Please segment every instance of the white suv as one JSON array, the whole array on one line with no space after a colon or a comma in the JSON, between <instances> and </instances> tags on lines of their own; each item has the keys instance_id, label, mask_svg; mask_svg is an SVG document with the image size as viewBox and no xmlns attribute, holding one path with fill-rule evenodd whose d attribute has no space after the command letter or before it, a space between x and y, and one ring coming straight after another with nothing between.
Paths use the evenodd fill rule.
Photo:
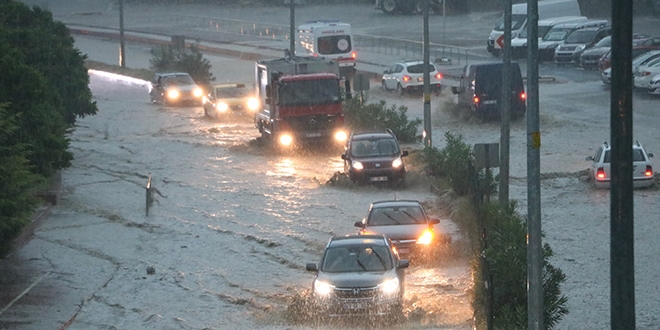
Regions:
<instances>
[{"instance_id":1,"label":"white suv","mask_svg":"<svg viewBox=\"0 0 660 330\"><path fill-rule=\"evenodd\" d=\"M649 187L653 185L654 181L654 173L650 159L654 155L651 153L647 153L643 146L636 140L632 147L633 165L633 186L636 188ZM585 159L592 162L590 173L591 177L595 183L596 188L609 188L611 179L611 147L606 141L596 152L594 156L590 156Z\"/></svg>"},{"instance_id":2,"label":"white suv","mask_svg":"<svg viewBox=\"0 0 660 330\"><path fill-rule=\"evenodd\" d=\"M424 83L423 79L424 67L424 62L416 60L417 61L404 61L396 63L390 67L390 69L384 71L382 79L382 86L384 91L396 90L399 95L403 94L404 91L422 90ZM439 95L441 87L442 74L437 71L436 67L433 63L429 63L430 89Z\"/></svg>"}]
</instances>

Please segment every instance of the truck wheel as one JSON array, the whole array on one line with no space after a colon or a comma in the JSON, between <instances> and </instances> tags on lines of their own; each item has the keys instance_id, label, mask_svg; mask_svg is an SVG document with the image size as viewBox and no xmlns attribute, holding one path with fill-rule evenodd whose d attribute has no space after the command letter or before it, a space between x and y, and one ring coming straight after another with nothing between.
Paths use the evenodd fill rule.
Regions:
<instances>
[{"instance_id":1,"label":"truck wheel","mask_svg":"<svg viewBox=\"0 0 660 330\"><path fill-rule=\"evenodd\" d=\"M396 0L383 0L381 10L386 14L387 14L391 15L396 13L397 9L398 9L397 6Z\"/></svg>"}]
</instances>

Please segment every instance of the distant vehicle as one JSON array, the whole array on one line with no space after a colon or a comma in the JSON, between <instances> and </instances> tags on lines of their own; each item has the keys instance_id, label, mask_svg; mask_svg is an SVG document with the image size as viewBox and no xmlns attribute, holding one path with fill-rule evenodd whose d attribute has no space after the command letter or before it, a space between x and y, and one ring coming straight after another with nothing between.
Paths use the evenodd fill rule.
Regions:
<instances>
[{"instance_id":1,"label":"distant vehicle","mask_svg":"<svg viewBox=\"0 0 660 330\"><path fill-rule=\"evenodd\" d=\"M660 58L656 58L647 62L643 65L638 66L633 70L634 88L640 89L648 91L650 87L651 80L657 75L660 74Z\"/></svg>"},{"instance_id":2,"label":"distant vehicle","mask_svg":"<svg viewBox=\"0 0 660 330\"><path fill-rule=\"evenodd\" d=\"M421 13L423 10L423 0L375 0L375 9L381 10L385 13L390 15L398 13L410 14L415 13ZM441 0L429 0L429 10L439 15L442 11Z\"/></svg>"},{"instance_id":3,"label":"distant vehicle","mask_svg":"<svg viewBox=\"0 0 660 330\"><path fill-rule=\"evenodd\" d=\"M650 37L649 38L633 39L632 58L634 59L643 54L651 52L660 50L660 38ZM603 71L611 66L611 48L606 54L602 56L599 60L598 66L600 71Z\"/></svg>"},{"instance_id":4,"label":"distant vehicle","mask_svg":"<svg viewBox=\"0 0 660 330\"><path fill-rule=\"evenodd\" d=\"M601 72L601 80L604 84L609 85L611 84L611 68L608 67L608 68L602 71Z\"/></svg>"},{"instance_id":5,"label":"distant vehicle","mask_svg":"<svg viewBox=\"0 0 660 330\"><path fill-rule=\"evenodd\" d=\"M351 181L356 183L377 182L388 182L391 184L403 184L406 172L403 157L408 156L408 150L401 150L397 139L391 129L384 132L368 132L352 133L348 140L345 149L345 153L340 156L344 161L344 169Z\"/></svg>"},{"instance_id":6,"label":"distant vehicle","mask_svg":"<svg viewBox=\"0 0 660 330\"><path fill-rule=\"evenodd\" d=\"M306 271L316 272L311 291L310 311L322 317L361 316L369 317L398 315L402 313L404 290L405 274L404 269L409 267L409 261L405 259L400 259L395 249L389 239L383 235L350 235L341 237L337 236L331 238L325 247L320 263L306 263Z\"/></svg>"},{"instance_id":7,"label":"distant vehicle","mask_svg":"<svg viewBox=\"0 0 660 330\"><path fill-rule=\"evenodd\" d=\"M632 147L633 175L633 187L638 188L649 187L653 185L654 181L654 174L652 164L650 159L654 154L648 153L642 145L636 140ZM590 169L590 175L595 184L596 188L610 188L611 178L611 146L606 142L596 150L595 156L588 156L585 160L593 162Z\"/></svg>"},{"instance_id":8,"label":"distant vehicle","mask_svg":"<svg viewBox=\"0 0 660 330\"><path fill-rule=\"evenodd\" d=\"M305 56L324 57L334 60L339 64L339 76L350 79L355 74L356 68L357 53L351 31L351 25L337 20L319 20L307 22L299 26L297 30L295 49L295 56Z\"/></svg>"},{"instance_id":9,"label":"distant vehicle","mask_svg":"<svg viewBox=\"0 0 660 330\"><path fill-rule=\"evenodd\" d=\"M322 57L306 57L291 56L283 58L268 60L260 60L255 63L256 92L260 107L255 117L255 126L265 139L274 141L284 148L298 143L311 142L324 142L335 143L339 146L344 144L348 135L344 126L344 116L342 102L342 92L340 86L339 68L336 61Z\"/></svg>"},{"instance_id":10,"label":"distant vehicle","mask_svg":"<svg viewBox=\"0 0 660 330\"><path fill-rule=\"evenodd\" d=\"M654 95L660 95L660 74L658 74L653 77L650 81L648 87L648 93Z\"/></svg>"},{"instance_id":11,"label":"distant vehicle","mask_svg":"<svg viewBox=\"0 0 660 330\"><path fill-rule=\"evenodd\" d=\"M573 23L582 23L588 21L588 18L584 16L564 16L562 17L558 17L541 20L538 21L538 38L540 42L545 35L549 32L551 28L558 24ZM527 45L528 31L526 26L520 33L519 35L511 40L512 57L517 58L526 56L527 50Z\"/></svg>"},{"instance_id":12,"label":"distant vehicle","mask_svg":"<svg viewBox=\"0 0 660 330\"><path fill-rule=\"evenodd\" d=\"M433 227L441 221L428 217L422 205L417 200L386 200L372 203L369 209L367 217L361 221L355 222L354 226L360 228L359 234L382 234L388 237L393 243L402 258L411 259L413 257L427 259L432 258L437 246L437 238Z\"/></svg>"},{"instance_id":13,"label":"distant vehicle","mask_svg":"<svg viewBox=\"0 0 660 330\"><path fill-rule=\"evenodd\" d=\"M611 36L607 36L594 45L591 49L584 50L580 57L579 63L582 68L588 70L599 69L600 59L611 51L612 43ZM648 35L637 33L633 33L633 49L636 44L643 43L644 41L649 39ZM636 56L633 50L633 58Z\"/></svg>"},{"instance_id":14,"label":"distant vehicle","mask_svg":"<svg viewBox=\"0 0 660 330\"><path fill-rule=\"evenodd\" d=\"M423 61L415 60L407 61L397 62L388 69L384 71L382 78L382 88L386 91L395 90L400 95L408 91L421 91L424 85L423 76L425 66ZM442 91L442 74L438 72L435 65L431 62L428 67L430 81L429 81L431 90L438 94Z\"/></svg>"},{"instance_id":15,"label":"distant vehicle","mask_svg":"<svg viewBox=\"0 0 660 330\"><path fill-rule=\"evenodd\" d=\"M555 64L579 64L581 54L587 49L591 48L602 39L611 34L612 30L611 24L602 27L584 28L573 31L566 39L563 44L559 45L555 50L554 57Z\"/></svg>"},{"instance_id":16,"label":"distant vehicle","mask_svg":"<svg viewBox=\"0 0 660 330\"><path fill-rule=\"evenodd\" d=\"M565 42L566 38L574 31L580 29L592 27L598 27L605 26L610 23L606 20L589 20L585 22L575 23L562 23L554 26L543 36L538 45L539 52L538 56L540 60L544 61L548 60L550 61L554 60L554 54L557 47Z\"/></svg>"},{"instance_id":17,"label":"distant vehicle","mask_svg":"<svg viewBox=\"0 0 660 330\"><path fill-rule=\"evenodd\" d=\"M220 84L213 84L210 89L209 94L203 98L205 116L217 119L233 114L245 114L253 116L258 108L259 104L258 100L254 96L254 92L246 87L244 83L224 83Z\"/></svg>"},{"instance_id":18,"label":"distant vehicle","mask_svg":"<svg viewBox=\"0 0 660 330\"><path fill-rule=\"evenodd\" d=\"M538 1L538 20L542 20L550 18L570 16L582 16L581 11L577 0L546 0L544 1ZM525 30L527 26L527 3L512 4L511 27L511 38L515 38ZM503 16L490 33L487 42L487 51L497 57L501 54L502 46L501 46L504 33L504 19Z\"/></svg>"},{"instance_id":19,"label":"distant vehicle","mask_svg":"<svg viewBox=\"0 0 660 330\"><path fill-rule=\"evenodd\" d=\"M149 94L152 103L159 103L167 105L187 104L194 105L202 105L203 89L197 85L189 74L184 72L174 72L172 73L156 73L150 82L149 87Z\"/></svg>"},{"instance_id":20,"label":"distant vehicle","mask_svg":"<svg viewBox=\"0 0 660 330\"><path fill-rule=\"evenodd\" d=\"M486 117L499 118L501 110L500 104L502 96L502 63L483 63L479 64L469 64L465 66L460 79L460 85L452 87L452 92L458 96L458 105L468 107L477 114ZM511 108L511 118L523 117L526 112L526 96L523 83L521 71L518 63L512 61L511 66L512 71Z\"/></svg>"}]
</instances>

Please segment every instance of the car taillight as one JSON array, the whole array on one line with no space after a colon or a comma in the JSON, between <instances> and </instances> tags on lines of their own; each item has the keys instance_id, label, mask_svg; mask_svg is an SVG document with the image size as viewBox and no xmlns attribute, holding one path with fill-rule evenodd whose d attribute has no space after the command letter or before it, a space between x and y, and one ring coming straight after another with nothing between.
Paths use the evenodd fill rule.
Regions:
<instances>
[{"instance_id":1,"label":"car taillight","mask_svg":"<svg viewBox=\"0 0 660 330\"><path fill-rule=\"evenodd\" d=\"M654 175L653 170L651 165L647 165L646 168L645 172L645 176L650 177Z\"/></svg>"},{"instance_id":2,"label":"car taillight","mask_svg":"<svg viewBox=\"0 0 660 330\"><path fill-rule=\"evenodd\" d=\"M641 76L647 76L651 74L650 72L646 71L645 71L641 73Z\"/></svg>"},{"instance_id":3,"label":"car taillight","mask_svg":"<svg viewBox=\"0 0 660 330\"><path fill-rule=\"evenodd\" d=\"M404 75L402 78L403 81L406 82L411 80L412 79L408 76Z\"/></svg>"},{"instance_id":4,"label":"car taillight","mask_svg":"<svg viewBox=\"0 0 660 330\"><path fill-rule=\"evenodd\" d=\"M525 100L526 99L526 95L524 92L520 94L520 98L521 100Z\"/></svg>"},{"instance_id":5,"label":"car taillight","mask_svg":"<svg viewBox=\"0 0 660 330\"><path fill-rule=\"evenodd\" d=\"M476 104L478 104L480 101L479 97L474 96L476 97L473 98L473 102Z\"/></svg>"},{"instance_id":6,"label":"car taillight","mask_svg":"<svg viewBox=\"0 0 660 330\"><path fill-rule=\"evenodd\" d=\"M442 79L442 74L440 73L436 73L435 78L438 79Z\"/></svg>"},{"instance_id":7,"label":"car taillight","mask_svg":"<svg viewBox=\"0 0 660 330\"><path fill-rule=\"evenodd\" d=\"M600 179L604 179L606 177L605 172L603 168L598 168L596 176Z\"/></svg>"},{"instance_id":8,"label":"car taillight","mask_svg":"<svg viewBox=\"0 0 660 330\"><path fill-rule=\"evenodd\" d=\"M357 53L356 52L352 52L351 55L352 58L355 59L357 58Z\"/></svg>"}]
</instances>

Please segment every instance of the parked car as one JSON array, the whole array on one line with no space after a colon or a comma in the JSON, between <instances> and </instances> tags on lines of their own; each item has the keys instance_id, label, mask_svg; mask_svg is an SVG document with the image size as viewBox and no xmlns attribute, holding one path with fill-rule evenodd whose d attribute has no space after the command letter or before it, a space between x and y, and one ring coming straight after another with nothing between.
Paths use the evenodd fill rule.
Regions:
<instances>
[{"instance_id":1,"label":"parked car","mask_svg":"<svg viewBox=\"0 0 660 330\"><path fill-rule=\"evenodd\" d=\"M554 59L555 63L560 64L579 64L581 54L587 49L589 49L602 39L611 34L612 25L607 25L600 27L593 27L574 30L566 39L563 44L559 45L555 50Z\"/></svg>"},{"instance_id":2,"label":"parked car","mask_svg":"<svg viewBox=\"0 0 660 330\"><path fill-rule=\"evenodd\" d=\"M407 259L412 259L413 256L427 259L432 257L436 251L437 243L436 234L433 227L441 221L428 217L422 205L417 200L387 200L372 203L369 208L367 216L361 221L355 222L354 226L360 228L359 234L363 235L368 234L382 234L390 238L400 256Z\"/></svg>"},{"instance_id":3,"label":"parked car","mask_svg":"<svg viewBox=\"0 0 660 330\"><path fill-rule=\"evenodd\" d=\"M547 60L551 61L554 60L554 54L557 47L565 42L566 38L574 31L579 29L599 27L605 26L610 23L606 20L589 20L585 22L571 23L564 23L553 26L541 39L538 44L539 53L538 54L539 60L545 61Z\"/></svg>"},{"instance_id":4,"label":"parked car","mask_svg":"<svg viewBox=\"0 0 660 330\"><path fill-rule=\"evenodd\" d=\"M634 59L643 54L656 50L660 50L660 38L643 38L639 39L634 39L633 42L632 52L631 56ZM611 48L606 54L602 56L599 60L598 66L600 71L603 71L611 66Z\"/></svg>"},{"instance_id":5,"label":"parked car","mask_svg":"<svg viewBox=\"0 0 660 330\"><path fill-rule=\"evenodd\" d=\"M189 74L184 72L173 72L171 73L156 73L150 82L149 87L149 94L152 103L157 103L169 105L187 104L194 105L202 105L203 89L197 85Z\"/></svg>"},{"instance_id":6,"label":"parked car","mask_svg":"<svg viewBox=\"0 0 660 330\"><path fill-rule=\"evenodd\" d=\"M651 80L649 84L648 91L649 94L658 95L660 95L660 74L655 76L651 79Z\"/></svg>"},{"instance_id":7,"label":"parked car","mask_svg":"<svg viewBox=\"0 0 660 330\"><path fill-rule=\"evenodd\" d=\"M382 87L384 91L396 90L399 95L407 91L421 91L424 85L423 76L425 67L423 61L413 60L415 61L404 61L396 63L388 69L384 71L382 79ZM438 72L435 64L429 63L428 69L429 73L431 90L438 94L441 92L442 73Z\"/></svg>"},{"instance_id":8,"label":"parked car","mask_svg":"<svg viewBox=\"0 0 660 330\"><path fill-rule=\"evenodd\" d=\"M212 85L207 96L203 98L203 105L206 116L217 119L232 114L247 114L253 116L259 105L258 99L254 97L254 92L248 89L245 84L239 83L225 83L221 84L216 84Z\"/></svg>"},{"instance_id":9,"label":"parked car","mask_svg":"<svg viewBox=\"0 0 660 330\"><path fill-rule=\"evenodd\" d=\"M320 263L306 263L306 270L316 273L311 289L310 310L322 317L352 316L357 315L370 317L402 314L405 274L403 270L409 266L409 261L405 259L400 259L390 240L385 235L349 235L340 237L336 236L331 238L325 247Z\"/></svg>"},{"instance_id":10,"label":"parked car","mask_svg":"<svg viewBox=\"0 0 660 330\"><path fill-rule=\"evenodd\" d=\"M590 49L585 50L580 56L579 64L583 69L592 70L598 68L600 58L609 52L611 48L612 44L611 36L606 36L608 37L603 38Z\"/></svg>"},{"instance_id":11,"label":"parked car","mask_svg":"<svg viewBox=\"0 0 660 330\"><path fill-rule=\"evenodd\" d=\"M648 187L652 186L654 182L654 174L652 164L650 159L654 154L648 153L642 145L636 140L632 147L633 169L633 185L635 188ZM595 184L596 188L609 188L611 181L611 147L606 141L597 150L594 156L587 157L586 160L592 162L590 173L591 178Z\"/></svg>"},{"instance_id":12,"label":"parked car","mask_svg":"<svg viewBox=\"0 0 660 330\"><path fill-rule=\"evenodd\" d=\"M633 69L634 87L638 89L648 90L650 87L650 83L653 77L660 74L660 57L653 60L648 61L643 65L638 66Z\"/></svg>"},{"instance_id":13,"label":"parked car","mask_svg":"<svg viewBox=\"0 0 660 330\"><path fill-rule=\"evenodd\" d=\"M607 85L611 84L611 68L604 69L606 70L601 71L601 76L600 74L601 80L602 82Z\"/></svg>"},{"instance_id":14,"label":"parked car","mask_svg":"<svg viewBox=\"0 0 660 330\"><path fill-rule=\"evenodd\" d=\"M351 181L356 183L375 182L388 182L392 184L403 184L405 177L405 166L403 162L403 157L408 156L408 150L401 150L397 139L393 132L389 129L384 132L369 132L351 133L345 148L345 153L340 156L344 161L344 169Z\"/></svg>"}]
</instances>

